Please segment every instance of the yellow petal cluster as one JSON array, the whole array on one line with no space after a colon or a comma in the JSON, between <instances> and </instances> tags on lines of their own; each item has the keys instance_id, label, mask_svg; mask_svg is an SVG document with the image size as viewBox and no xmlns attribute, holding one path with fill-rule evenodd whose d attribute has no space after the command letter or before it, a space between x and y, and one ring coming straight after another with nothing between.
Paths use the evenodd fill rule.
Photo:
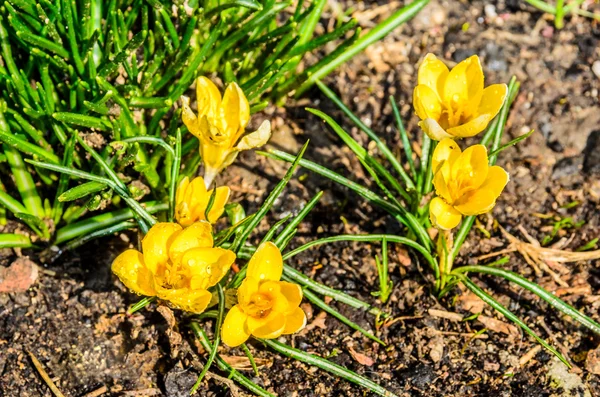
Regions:
<instances>
[{"instance_id":1,"label":"yellow petal cluster","mask_svg":"<svg viewBox=\"0 0 600 397\"><path fill-rule=\"evenodd\" d=\"M200 139L200 153L205 166L205 172L204 179L208 188L215 176L234 161L240 151L252 149L264 145L271 136L270 121L264 121L257 131L245 135L245 129L250 119L250 106L242 90L235 82L228 85L222 98L217 86L205 77L200 77L196 80L197 100L197 115L193 112L190 106L189 98L182 96L183 111L182 115L183 121L191 133Z\"/></svg>"},{"instance_id":2,"label":"yellow petal cluster","mask_svg":"<svg viewBox=\"0 0 600 397\"><path fill-rule=\"evenodd\" d=\"M271 339L276 338L283 334L290 334L300 331L306 324L306 315L299 306L302 299L302 289L298 284L280 281L283 270L283 260L278 247L269 241L260 245L248 264L246 277L237 292L238 302L227 314L222 327L222 341L230 347L241 345L252 335L259 338Z\"/></svg>"},{"instance_id":3,"label":"yellow petal cluster","mask_svg":"<svg viewBox=\"0 0 600 397\"><path fill-rule=\"evenodd\" d=\"M203 177L194 178L191 182L187 176L180 182L176 192L176 199L175 216L178 223L184 227L189 226L195 222L205 220L212 224L222 215L230 194L230 190L226 185L215 189L207 190ZM214 199L210 211L206 212L208 206L214 191Z\"/></svg>"},{"instance_id":4,"label":"yellow petal cluster","mask_svg":"<svg viewBox=\"0 0 600 397\"><path fill-rule=\"evenodd\" d=\"M503 84L495 84L484 88L484 76L478 56L474 55L461 62L451 70L433 54L427 54L418 71L418 84L414 89L413 102L416 113L421 120L418 124L430 138L437 141L450 137L457 138L472 137L483 131L499 111L507 94L507 86Z\"/></svg>"},{"instance_id":5,"label":"yellow petal cluster","mask_svg":"<svg viewBox=\"0 0 600 397\"><path fill-rule=\"evenodd\" d=\"M448 230L458 226L463 216L477 215L490 211L509 180L509 174L499 166L489 166L486 146L480 145L474 145L469 147L463 152L454 140L447 138L438 143L432 157L432 168L434 172L433 182L437 196L430 201L430 217L432 224L441 229Z\"/></svg>"},{"instance_id":6,"label":"yellow petal cluster","mask_svg":"<svg viewBox=\"0 0 600 397\"><path fill-rule=\"evenodd\" d=\"M199 221L184 229L177 223L158 223L151 228L142 241L142 253L133 249L126 250L113 261L112 270L128 288L141 295L154 296L169 302L175 307L193 313L202 313L211 301L212 295L208 290L224 277L237 257L232 251L214 247L211 226L207 221Z\"/></svg>"}]
</instances>

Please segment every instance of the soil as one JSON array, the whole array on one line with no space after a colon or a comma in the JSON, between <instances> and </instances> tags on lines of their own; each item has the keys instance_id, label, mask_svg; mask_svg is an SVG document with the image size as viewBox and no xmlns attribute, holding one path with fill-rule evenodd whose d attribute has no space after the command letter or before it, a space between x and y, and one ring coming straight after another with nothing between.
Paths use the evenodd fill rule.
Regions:
<instances>
[{"instance_id":1,"label":"soil","mask_svg":"<svg viewBox=\"0 0 600 397\"><path fill-rule=\"evenodd\" d=\"M562 228L552 242L572 251L600 235L600 104L600 24L584 17L567 17L565 29L557 31L548 17L521 1L433 1L414 19L332 74L326 81L350 108L394 147L400 147L387 97L394 95L417 148L420 137L411 105L417 65L428 51L452 63L477 53L483 61L487 83L507 82L513 74L523 83L509 119L506 141L532 129L536 131L528 140L502 153L498 162L511 173L511 181L492 214L478 218L490 236L474 228L456 264L476 263L479 256L505 248L510 244L492 220L523 240L522 229L539 241L551 234L555 220L571 217L577 226ZM379 253L378 245L341 243L315 248L296 257L290 264L321 282L385 308L397 321L376 328L374 317L331 301L342 313L379 336L387 345L378 345L304 303L309 318L307 330L285 340L300 349L326 357L373 380L402 396L600 396L599 338L523 290L498 278L480 277L474 279L571 360L574 368L567 373L552 356L510 323L460 288L440 301L431 295L430 276L417 257L397 246L390 259L394 292L385 306L370 294L378 288L374 256ZM0 294L0 396L51 396L26 352L34 354L65 396L187 396L206 357L186 327L181 313L175 313L181 327L173 326L171 311L154 304L131 316L125 310L138 299L110 274L110 265L116 254L138 238L134 233L95 241L41 268L36 283L26 292ZM403 232L394 220L345 188L300 169L267 219L270 224L302 206L319 190L326 192L289 247L321 237L343 233ZM369 143L316 88L298 102L290 101L286 110L271 108L255 119L267 117L273 120L275 133L270 146L294 152L308 139L312 140L306 156L364 184L369 183L357 160L321 122L303 109L307 106L318 108L332 115L365 146ZM243 372L268 390L283 396L368 396L364 389L252 343L250 348L262 365L259 377ZM513 251L504 267L535 281L600 322L600 261L552 264L550 269L538 271ZM255 210L284 172L286 165L245 152L219 181L230 185L249 214ZM367 28L392 13L402 2L351 3L359 22ZM245 395L214 367L198 393L203 396ZM321 22L323 31L336 22L338 8L331 8ZM240 349L223 349L221 353L233 360L244 355ZM3 250L0 259L5 267L11 263L16 253Z\"/></svg>"}]
</instances>

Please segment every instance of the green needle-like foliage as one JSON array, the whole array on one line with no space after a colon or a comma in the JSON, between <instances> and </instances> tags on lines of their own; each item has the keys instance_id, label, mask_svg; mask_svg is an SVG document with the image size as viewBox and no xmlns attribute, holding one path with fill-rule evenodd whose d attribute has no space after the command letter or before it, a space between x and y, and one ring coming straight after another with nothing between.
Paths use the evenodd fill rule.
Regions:
<instances>
[{"instance_id":1,"label":"green needle-like foliage","mask_svg":"<svg viewBox=\"0 0 600 397\"><path fill-rule=\"evenodd\" d=\"M134 207L141 198L169 202L170 214L159 215L172 219L175 188L180 177L195 175L201 162L196 138L187 133L176 105L181 95L187 92L197 76L217 76L226 82L238 82L248 98L253 112L264 108L271 102L280 102L300 86L304 90L315 81L315 76L323 76L417 13L429 0L416 0L361 38L356 20L347 17L336 29L314 38L314 32L326 4L325 0L302 1L278 0L191 1L133 0L20 0L7 2L0 8L0 140L0 174L8 192L17 191L20 197L7 193L0 198L0 206L38 232L39 238L52 242L65 241L54 237L66 235L60 231L70 223L84 221L92 210L120 211L124 203ZM305 54L316 51L335 39L339 44L337 49L317 63L298 72ZM145 230L154 222L137 209L133 214L138 226ZM64 169L91 174L110 181L94 180L70 173L63 173ZM180 164L186 165L179 175Z\"/></svg>"}]
</instances>

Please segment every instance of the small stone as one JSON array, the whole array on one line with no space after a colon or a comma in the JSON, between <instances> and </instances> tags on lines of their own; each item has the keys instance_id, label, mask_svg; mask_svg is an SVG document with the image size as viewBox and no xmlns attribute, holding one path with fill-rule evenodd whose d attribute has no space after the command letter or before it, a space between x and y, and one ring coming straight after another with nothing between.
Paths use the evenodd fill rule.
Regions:
<instances>
[{"instance_id":1,"label":"small stone","mask_svg":"<svg viewBox=\"0 0 600 397\"><path fill-rule=\"evenodd\" d=\"M592 70L595 75L600 79L600 61L595 61L592 65Z\"/></svg>"},{"instance_id":2,"label":"small stone","mask_svg":"<svg viewBox=\"0 0 600 397\"><path fill-rule=\"evenodd\" d=\"M590 372L596 375L600 375L600 347L599 345L596 349L589 351L586 360L586 369Z\"/></svg>"},{"instance_id":3,"label":"small stone","mask_svg":"<svg viewBox=\"0 0 600 397\"><path fill-rule=\"evenodd\" d=\"M496 7L492 4L486 4L484 7L484 12L487 18L494 18L498 16L498 15L496 11Z\"/></svg>"},{"instance_id":4,"label":"small stone","mask_svg":"<svg viewBox=\"0 0 600 397\"><path fill-rule=\"evenodd\" d=\"M27 257L19 257L8 267L0 267L0 293L23 292L27 291L31 285L35 282L38 276L38 269L36 264Z\"/></svg>"}]
</instances>

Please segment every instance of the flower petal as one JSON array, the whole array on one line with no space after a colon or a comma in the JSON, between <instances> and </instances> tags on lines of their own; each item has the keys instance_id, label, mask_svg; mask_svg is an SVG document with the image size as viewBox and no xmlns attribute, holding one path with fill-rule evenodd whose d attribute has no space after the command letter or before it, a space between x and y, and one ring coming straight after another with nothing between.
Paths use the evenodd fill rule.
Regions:
<instances>
[{"instance_id":1,"label":"flower petal","mask_svg":"<svg viewBox=\"0 0 600 397\"><path fill-rule=\"evenodd\" d=\"M490 120L497 115L501 108L507 95L508 91L506 84L495 84L487 87L483 90L483 94L478 108L478 114L487 114L491 115Z\"/></svg>"},{"instance_id":2,"label":"flower petal","mask_svg":"<svg viewBox=\"0 0 600 397\"><path fill-rule=\"evenodd\" d=\"M252 335L259 338L270 339L279 337L285 329L286 322L285 315L282 313L272 310L266 317L260 318L249 316L247 322L248 329Z\"/></svg>"},{"instance_id":3,"label":"flower petal","mask_svg":"<svg viewBox=\"0 0 600 397\"><path fill-rule=\"evenodd\" d=\"M220 117L221 95L218 88L216 86L211 80L201 75L196 81L197 100L198 108L198 120L204 116L205 116L210 120L214 120Z\"/></svg>"},{"instance_id":4,"label":"flower petal","mask_svg":"<svg viewBox=\"0 0 600 397\"><path fill-rule=\"evenodd\" d=\"M142 295L153 296L156 294L153 277L152 273L145 267L143 254L138 251L133 249L129 249L120 254L112 263L112 270L127 287L137 293Z\"/></svg>"},{"instance_id":5,"label":"flower petal","mask_svg":"<svg viewBox=\"0 0 600 397\"><path fill-rule=\"evenodd\" d=\"M453 202L453 198L447 182L450 171L450 163L444 163L441 167L439 171L435 173L432 181L435 188L436 194L442 198L447 202Z\"/></svg>"},{"instance_id":6,"label":"flower petal","mask_svg":"<svg viewBox=\"0 0 600 397\"><path fill-rule=\"evenodd\" d=\"M186 193L190 183L189 179L186 175L180 182L177 188L176 193L176 203L178 204L183 201L187 199L187 197Z\"/></svg>"},{"instance_id":7,"label":"flower petal","mask_svg":"<svg viewBox=\"0 0 600 397\"><path fill-rule=\"evenodd\" d=\"M430 219L433 225L443 230L449 230L457 226L460 222L462 217L461 214L439 197L436 197L431 200L429 208L430 212Z\"/></svg>"},{"instance_id":8,"label":"flower petal","mask_svg":"<svg viewBox=\"0 0 600 397\"><path fill-rule=\"evenodd\" d=\"M440 141L446 138L452 138L452 136L448 133L441 127L437 121L431 118L427 118L417 123L420 127L431 139L436 141Z\"/></svg>"},{"instance_id":9,"label":"flower petal","mask_svg":"<svg viewBox=\"0 0 600 397\"><path fill-rule=\"evenodd\" d=\"M209 222L204 221L200 221L194 223L181 231L172 235L168 242L168 251L169 257L173 263L178 263L182 255L187 251L193 248L200 247L212 247L213 245L212 228Z\"/></svg>"},{"instance_id":10,"label":"flower petal","mask_svg":"<svg viewBox=\"0 0 600 397\"><path fill-rule=\"evenodd\" d=\"M477 215L485 213L491 210L495 206L496 197L491 190L481 189L476 189L465 194L455 203L455 209L466 216Z\"/></svg>"},{"instance_id":11,"label":"flower petal","mask_svg":"<svg viewBox=\"0 0 600 397\"><path fill-rule=\"evenodd\" d=\"M267 242L260 245L252 257L248 265L247 276L253 278L260 280L268 280L279 281L283 271L283 262L281 253L277 246L271 242Z\"/></svg>"},{"instance_id":12,"label":"flower petal","mask_svg":"<svg viewBox=\"0 0 600 397\"><path fill-rule=\"evenodd\" d=\"M489 168L488 163L487 148L483 145L478 144L468 147L455 161L452 165L452 171L451 179L455 187L453 194L455 199L461 197L465 192L479 188L485 182Z\"/></svg>"},{"instance_id":13,"label":"flower petal","mask_svg":"<svg viewBox=\"0 0 600 397\"><path fill-rule=\"evenodd\" d=\"M288 303L289 307L298 307L302 301L303 293L302 288L298 284L282 281L280 281L280 292L286 299Z\"/></svg>"},{"instance_id":14,"label":"flower petal","mask_svg":"<svg viewBox=\"0 0 600 397\"><path fill-rule=\"evenodd\" d=\"M260 147L267 143L271 136L271 126L269 121L265 120L260 126L257 130L242 137L238 144L237 143L236 149L240 151L247 150Z\"/></svg>"},{"instance_id":15,"label":"flower petal","mask_svg":"<svg viewBox=\"0 0 600 397\"><path fill-rule=\"evenodd\" d=\"M191 182L187 190L185 200L188 204L192 210L192 213L198 207L203 205L203 203L205 207L207 202L208 202L207 191L203 177L195 177ZM197 214L193 214L194 216Z\"/></svg>"},{"instance_id":16,"label":"flower petal","mask_svg":"<svg viewBox=\"0 0 600 397\"><path fill-rule=\"evenodd\" d=\"M215 223L223 213L228 200L230 195L230 191L229 187L225 186L221 186L216 189L214 201L210 210L208 214L208 221L211 223ZM207 193L209 200L214 190L207 191ZM205 212L206 208L205 206L204 210Z\"/></svg>"},{"instance_id":17,"label":"flower petal","mask_svg":"<svg viewBox=\"0 0 600 397\"><path fill-rule=\"evenodd\" d=\"M246 323L248 316L240 309L237 304L230 309L225 318L221 330L221 338L223 342L230 347L236 347L247 341L250 336L250 333L247 328Z\"/></svg>"},{"instance_id":18,"label":"flower petal","mask_svg":"<svg viewBox=\"0 0 600 397\"><path fill-rule=\"evenodd\" d=\"M421 64L418 71L418 84L427 86L437 93L439 98L443 98L443 90L444 84L449 72L448 67L433 54L432 53L428 53Z\"/></svg>"},{"instance_id":19,"label":"flower petal","mask_svg":"<svg viewBox=\"0 0 600 397\"><path fill-rule=\"evenodd\" d=\"M243 131L247 125L250 118L250 109L249 104L243 91L238 85L237 83L233 82L227 86L224 94L222 107L223 107L225 118L227 122L227 126L235 133L239 130Z\"/></svg>"},{"instance_id":20,"label":"flower petal","mask_svg":"<svg viewBox=\"0 0 600 397\"><path fill-rule=\"evenodd\" d=\"M142 241L142 246L145 266L154 274L156 274L162 270L162 266L166 263L169 258L169 253L167 248L169 239L176 233L182 230L181 226L175 223L160 222L154 225L148 232Z\"/></svg>"},{"instance_id":21,"label":"flower petal","mask_svg":"<svg viewBox=\"0 0 600 397\"><path fill-rule=\"evenodd\" d=\"M293 334L303 329L306 325L307 320L306 315L302 309L297 306L292 313L286 315L285 318L286 322L285 327L282 334Z\"/></svg>"},{"instance_id":22,"label":"flower petal","mask_svg":"<svg viewBox=\"0 0 600 397\"><path fill-rule=\"evenodd\" d=\"M488 174L486 179L484 183L479 189L487 189L491 190L496 197L500 196L503 190L510 179L509 175L502 167L498 166L493 166L488 169Z\"/></svg>"},{"instance_id":23,"label":"flower petal","mask_svg":"<svg viewBox=\"0 0 600 397\"><path fill-rule=\"evenodd\" d=\"M435 174L443 162L448 162L451 168L452 165L462 152L459 145L451 138L445 138L438 143L433 153L432 158L432 169Z\"/></svg>"},{"instance_id":24,"label":"flower petal","mask_svg":"<svg viewBox=\"0 0 600 397\"><path fill-rule=\"evenodd\" d=\"M212 294L205 290L192 290L187 288L175 289L170 289L162 288L158 290L157 296L161 299L168 301L176 308L189 312L198 314L203 312L206 309L212 298Z\"/></svg>"},{"instance_id":25,"label":"flower petal","mask_svg":"<svg viewBox=\"0 0 600 397\"><path fill-rule=\"evenodd\" d=\"M248 305L251 299L253 294L257 292L261 283L259 279L251 277L247 274L237 291L238 302L244 306Z\"/></svg>"},{"instance_id":26,"label":"flower petal","mask_svg":"<svg viewBox=\"0 0 600 397\"><path fill-rule=\"evenodd\" d=\"M182 120L192 134L199 138L201 137L201 132L200 127L199 120L196 115L192 110L190 106L190 99L186 96L181 96L182 106Z\"/></svg>"},{"instance_id":27,"label":"flower petal","mask_svg":"<svg viewBox=\"0 0 600 397\"><path fill-rule=\"evenodd\" d=\"M194 289L207 289L215 285L226 275L236 258L235 252L221 248L211 248L199 247L187 250L181 257L181 264L190 278L190 288Z\"/></svg>"},{"instance_id":28,"label":"flower petal","mask_svg":"<svg viewBox=\"0 0 600 397\"><path fill-rule=\"evenodd\" d=\"M447 132L454 137L461 138L465 138L474 136L478 134L484 130L494 116L488 113L486 113L478 116L463 124L453 127L448 128Z\"/></svg>"},{"instance_id":29,"label":"flower petal","mask_svg":"<svg viewBox=\"0 0 600 397\"><path fill-rule=\"evenodd\" d=\"M477 107L481 101L484 84L484 76L478 55L473 55L456 65L449 73L444 84L443 99L444 103L449 103L461 101L467 101L470 107Z\"/></svg>"},{"instance_id":30,"label":"flower petal","mask_svg":"<svg viewBox=\"0 0 600 397\"><path fill-rule=\"evenodd\" d=\"M442 103L441 103L437 93L427 85L417 85L413 92L413 104L417 115L422 120L429 118L436 120L440 119L442 112Z\"/></svg>"},{"instance_id":31,"label":"flower petal","mask_svg":"<svg viewBox=\"0 0 600 397\"><path fill-rule=\"evenodd\" d=\"M497 199L508 182L509 176L505 170L498 166L494 166L489 168L486 180L478 189L468 192L457 200L454 208L465 215L477 215L485 213L491 210L494 206Z\"/></svg>"}]
</instances>

